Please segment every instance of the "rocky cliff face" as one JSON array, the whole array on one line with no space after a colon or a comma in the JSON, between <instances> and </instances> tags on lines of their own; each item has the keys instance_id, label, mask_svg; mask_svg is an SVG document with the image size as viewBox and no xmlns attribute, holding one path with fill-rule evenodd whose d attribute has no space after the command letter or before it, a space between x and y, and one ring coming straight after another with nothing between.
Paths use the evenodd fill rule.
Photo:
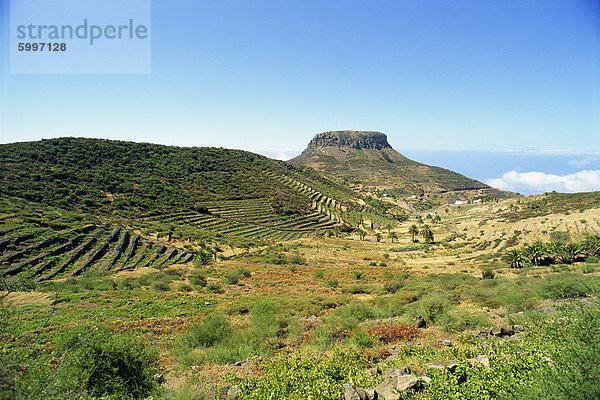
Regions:
<instances>
[{"instance_id":1,"label":"rocky cliff face","mask_svg":"<svg viewBox=\"0 0 600 400\"><path fill-rule=\"evenodd\" d=\"M289 161L293 163L308 166L342 179L351 183L409 194L438 193L472 190L489 189L487 185L449 170L438 167L426 165L410 159L393 149L388 142L386 134L370 131L331 131L318 134L312 139L305 150L298 156Z\"/></svg>"},{"instance_id":2,"label":"rocky cliff face","mask_svg":"<svg viewBox=\"0 0 600 400\"><path fill-rule=\"evenodd\" d=\"M387 140L387 136L384 134L379 132L361 131L331 131L318 134L312 139L307 148L302 154L307 154L319 148L326 147L347 147L355 149L374 149L381 150L385 148L391 148Z\"/></svg>"}]
</instances>

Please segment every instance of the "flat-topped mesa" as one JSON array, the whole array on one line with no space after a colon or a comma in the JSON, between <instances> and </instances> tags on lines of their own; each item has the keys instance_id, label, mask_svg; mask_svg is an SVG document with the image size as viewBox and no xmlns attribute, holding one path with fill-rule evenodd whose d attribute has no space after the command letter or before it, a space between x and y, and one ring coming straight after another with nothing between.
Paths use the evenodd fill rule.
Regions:
<instances>
[{"instance_id":1,"label":"flat-topped mesa","mask_svg":"<svg viewBox=\"0 0 600 400\"><path fill-rule=\"evenodd\" d=\"M379 132L365 131L331 131L318 134L312 139L304 153L308 153L318 148L334 146L337 147L348 147L356 149L375 149L380 150L386 148L391 148L387 140L387 136L384 134Z\"/></svg>"}]
</instances>

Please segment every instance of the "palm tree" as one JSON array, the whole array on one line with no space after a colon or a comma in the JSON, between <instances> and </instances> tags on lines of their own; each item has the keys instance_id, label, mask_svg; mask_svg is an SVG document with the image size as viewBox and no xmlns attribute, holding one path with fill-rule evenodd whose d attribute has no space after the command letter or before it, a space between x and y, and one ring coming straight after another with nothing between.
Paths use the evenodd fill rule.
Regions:
<instances>
[{"instance_id":1,"label":"palm tree","mask_svg":"<svg viewBox=\"0 0 600 400\"><path fill-rule=\"evenodd\" d=\"M390 232L389 234L389 238L390 238L392 243L394 243L394 239L397 239L398 237L396 233L394 232Z\"/></svg>"},{"instance_id":2,"label":"palm tree","mask_svg":"<svg viewBox=\"0 0 600 400\"><path fill-rule=\"evenodd\" d=\"M381 242L381 241L383 237L384 236L380 233L378 231L375 235L375 237L377 241L377 242Z\"/></svg>"},{"instance_id":3,"label":"palm tree","mask_svg":"<svg viewBox=\"0 0 600 400\"><path fill-rule=\"evenodd\" d=\"M426 243L432 243L434 239L433 233L428 225L425 224L422 228L420 232L424 239L425 239Z\"/></svg>"},{"instance_id":4,"label":"palm tree","mask_svg":"<svg viewBox=\"0 0 600 400\"><path fill-rule=\"evenodd\" d=\"M556 261L560 259L560 256L563 251L564 247L563 243L554 241L549 243L545 244L546 256L546 260L545 261L549 264Z\"/></svg>"},{"instance_id":5,"label":"palm tree","mask_svg":"<svg viewBox=\"0 0 600 400\"><path fill-rule=\"evenodd\" d=\"M364 230L359 228L358 231L358 235L359 233L360 240L364 240L365 236L366 238L367 232Z\"/></svg>"},{"instance_id":6,"label":"palm tree","mask_svg":"<svg viewBox=\"0 0 600 400\"><path fill-rule=\"evenodd\" d=\"M425 238L426 243L433 243L434 241L434 235L432 231L431 230L427 230L424 235L424 240Z\"/></svg>"},{"instance_id":7,"label":"palm tree","mask_svg":"<svg viewBox=\"0 0 600 400\"><path fill-rule=\"evenodd\" d=\"M504 255L503 259L509 264L511 268L522 268L524 264L525 260L522 251L517 249L514 249L509 251Z\"/></svg>"},{"instance_id":8,"label":"palm tree","mask_svg":"<svg viewBox=\"0 0 600 400\"><path fill-rule=\"evenodd\" d=\"M588 237L584 243L584 245L585 251L587 256L596 256L596 257L600 256L600 236L598 235L594 235L589 237Z\"/></svg>"},{"instance_id":9,"label":"palm tree","mask_svg":"<svg viewBox=\"0 0 600 400\"><path fill-rule=\"evenodd\" d=\"M419 234L419 228L416 226L418 225L411 225L408 231L408 233L412 235L412 242L415 242L415 236Z\"/></svg>"},{"instance_id":10,"label":"palm tree","mask_svg":"<svg viewBox=\"0 0 600 400\"><path fill-rule=\"evenodd\" d=\"M388 231L388 234L392 231L390 230L394 228L394 224L390 222L391 223L388 223L386 227Z\"/></svg>"},{"instance_id":11,"label":"palm tree","mask_svg":"<svg viewBox=\"0 0 600 400\"><path fill-rule=\"evenodd\" d=\"M563 247L561 252L557 255L560 261L566 264L569 264L575 261L585 253L582 247L579 243L569 243Z\"/></svg>"},{"instance_id":12,"label":"palm tree","mask_svg":"<svg viewBox=\"0 0 600 400\"><path fill-rule=\"evenodd\" d=\"M528 260L530 264L534 266L538 266L542 264L542 261L546 258L547 254L546 248L543 242L536 242L526 246L523 252L523 256Z\"/></svg>"}]
</instances>

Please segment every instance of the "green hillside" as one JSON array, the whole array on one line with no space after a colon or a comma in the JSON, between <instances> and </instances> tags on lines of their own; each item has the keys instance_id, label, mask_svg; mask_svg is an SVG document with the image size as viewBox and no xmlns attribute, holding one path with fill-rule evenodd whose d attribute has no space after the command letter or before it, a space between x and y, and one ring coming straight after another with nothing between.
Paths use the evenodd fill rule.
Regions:
<instances>
[{"instance_id":1,"label":"green hillside","mask_svg":"<svg viewBox=\"0 0 600 400\"><path fill-rule=\"evenodd\" d=\"M57 207L70 212L91 214L102 219L103 223L138 231L146 237L167 238L166 242L177 241L197 249L221 243L245 247L264 242L289 240L330 231L344 231L361 220L359 213L368 211L387 212L381 203L371 199L363 199L348 188L332 181L313 169L270 159L250 152L218 148L178 147L141 143L79 138L61 138L48 140L0 145L0 193L8 198L22 199L43 206Z\"/></svg>"},{"instance_id":2,"label":"green hillside","mask_svg":"<svg viewBox=\"0 0 600 400\"><path fill-rule=\"evenodd\" d=\"M306 168L301 168L245 151L216 148L175 147L152 144L78 138L61 138L34 142L15 143L0 145L0 168L2 172L0 183L0 192L29 200L76 210L100 212L116 212L122 214L162 212L167 210L192 208L197 202L208 201L267 198L279 214L308 213L311 201L264 171L269 171L304 181L318 190L325 190L339 197L353 196L350 191L324 179Z\"/></svg>"}]
</instances>

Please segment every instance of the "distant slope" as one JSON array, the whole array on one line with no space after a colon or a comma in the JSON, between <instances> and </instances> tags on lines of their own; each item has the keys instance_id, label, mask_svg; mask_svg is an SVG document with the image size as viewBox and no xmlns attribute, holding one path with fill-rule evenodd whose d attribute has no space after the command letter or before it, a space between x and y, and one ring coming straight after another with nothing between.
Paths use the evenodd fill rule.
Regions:
<instances>
[{"instance_id":1,"label":"distant slope","mask_svg":"<svg viewBox=\"0 0 600 400\"><path fill-rule=\"evenodd\" d=\"M385 134L377 132L349 131L332 131L316 135L302 154L290 161L295 164L312 167L343 179L350 183L357 183L367 186L374 186L380 188L392 189L409 194L437 193L451 191L490 189L490 187L478 181L449 170L420 163L409 159L393 149L389 144Z\"/></svg>"},{"instance_id":2,"label":"distant slope","mask_svg":"<svg viewBox=\"0 0 600 400\"><path fill-rule=\"evenodd\" d=\"M216 148L189 148L84 138L63 138L33 142L17 143L0 145L0 192L9 195L68 209L100 212L139 213L165 212L193 207L197 202L262 198L267 199L279 214L296 213L305 214L311 212L311 203L309 199L265 171L303 181L318 190L325 191L331 196L343 198L354 197L352 191L323 178L309 169L288 164L245 151Z\"/></svg>"},{"instance_id":3,"label":"distant slope","mask_svg":"<svg viewBox=\"0 0 600 400\"><path fill-rule=\"evenodd\" d=\"M218 148L177 147L142 143L80 138L61 138L48 140L0 145L0 194L66 210L102 216L104 223L117 223L124 227L142 232L149 237L157 234L175 238L185 243L197 243L202 247L207 243L225 243L247 246L258 242L287 240L316 234L326 230L348 230L345 221L359 218L355 211L371 207L348 187L333 181L313 169L267 158L250 152Z\"/></svg>"}]
</instances>

